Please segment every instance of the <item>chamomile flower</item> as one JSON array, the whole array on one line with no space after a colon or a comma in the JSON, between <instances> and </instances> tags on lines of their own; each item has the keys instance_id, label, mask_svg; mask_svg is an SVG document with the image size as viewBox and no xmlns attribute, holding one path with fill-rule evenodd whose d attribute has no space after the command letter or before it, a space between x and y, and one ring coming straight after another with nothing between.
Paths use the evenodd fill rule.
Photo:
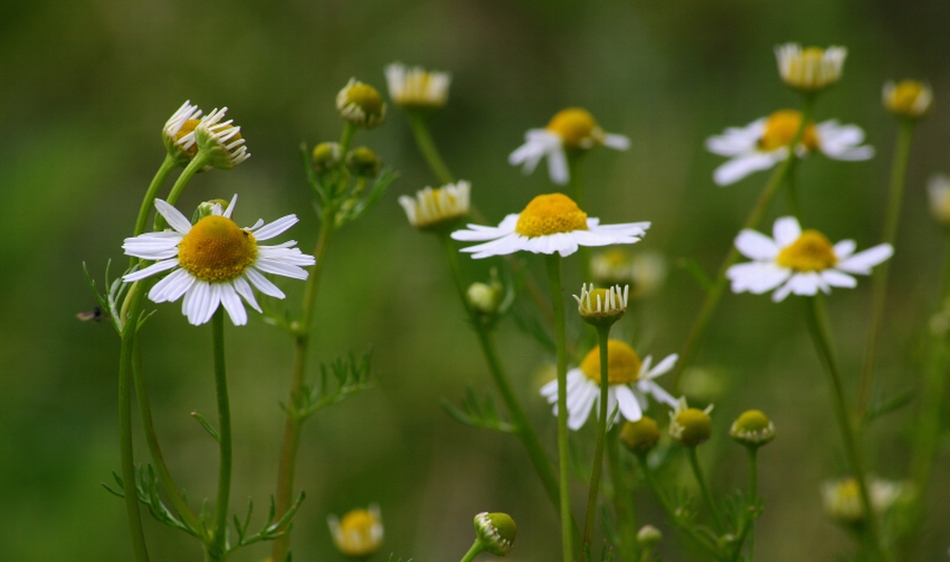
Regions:
<instances>
[{"instance_id":1,"label":"chamomile flower","mask_svg":"<svg viewBox=\"0 0 950 562\"><path fill-rule=\"evenodd\" d=\"M525 174L531 174L543 156L547 156L549 175L554 183L563 185L569 182L569 171L565 151L584 151L600 144L618 150L627 150L630 144L629 137L617 134L605 133L589 112L581 108L568 108L557 113L544 129L530 129L525 135L525 143L509 155L510 165L522 165L522 169Z\"/></svg>"},{"instance_id":2,"label":"chamomile flower","mask_svg":"<svg viewBox=\"0 0 950 562\"><path fill-rule=\"evenodd\" d=\"M250 155L245 145L246 140L242 137L239 126L235 126L232 119L222 121L228 109L226 106L212 111L199 122L192 133L198 147L198 151L207 154L210 166L222 169L231 169L248 159Z\"/></svg>"},{"instance_id":3,"label":"chamomile flower","mask_svg":"<svg viewBox=\"0 0 950 562\"><path fill-rule=\"evenodd\" d=\"M815 230L802 230L795 217L783 217L776 220L773 229L774 239L753 230L743 230L735 240L736 247L744 255L754 261L731 266L727 271L727 278L731 280L733 293L748 292L759 294L776 289L772 296L772 301L779 302L792 293L799 295L814 295L820 290L829 294L831 287L854 288L857 283L852 274L869 275L872 267L890 258L894 250L890 244L882 244L855 254L856 243L852 240L844 240L833 245L823 234Z\"/></svg>"},{"instance_id":4,"label":"chamomile flower","mask_svg":"<svg viewBox=\"0 0 950 562\"><path fill-rule=\"evenodd\" d=\"M627 344L619 340L609 339L608 344L608 416L619 408L619 416L631 421L638 421L648 407L647 394L652 395L656 401L675 407L679 402L653 380L671 370L679 356L671 354L652 367L652 356L647 356L642 362L636 352ZM599 346L591 350L578 367L567 372L567 393L568 427L576 431L585 424L593 407L599 406L601 373ZM554 380L541 388L540 392L554 408L555 416L557 412L558 381ZM616 416L609 423L616 421Z\"/></svg>"},{"instance_id":5,"label":"chamomile flower","mask_svg":"<svg viewBox=\"0 0 950 562\"><path fill-rule=\"evenodd\" d=\"M730 185L754 172L768 169L787 158L789 147L802 121L802 112L787 109L777 111L767 117L761 118L743 127L729 127L720 135L709 137L706 141L706 150L731 159L714 170L714 182L721 186ZM809 153L818 152L836 160L855 161L871 159L875 153L873 147L861 144L865 137L863 130L855 125L841 125L835 119L816 124L808 122L796 150L798 156L803 157Z\"/></svg>"},{"instance_id":6,"label":"chamomile flower","mask_svg":"<svg viewBox=\"0 0 950 562\"><path fill-rule=\"evenodd\" d=\"M933 102L933 94L932 89L928 84L914 80L903 80L895 84L892 80L885 83L882 92L882 97L885 108L898 117L914 120L919 119L927 114L931 110Z\"/></svg>"},{"instance_id":7,"label":"chamomile flower","mask_svg":"<svg viewBox=\"0 0 950 562\"><path fill-rule=\"evenodd\" d=\"M406 109L434 109L443 107L447 103L448 92L452 77L448 72L428 71L419 66L410 68L398 62L389 65L385 68L385 72L390 96L396 104Z\"/></svg>"},{"instance_id":8,"label":"chamomile flower","mask_svg":"<svg viewBox=\"0 0 950 562\"><path fill-rule=\"evenodd\" d=\"M209 215L192 224L183 214L163 200L155 199L156 209L174 230L148 233L126 239L123 245L126 254L156 263L125 275L123 281L132 282L171 270L170 274L155 284L147 295L155 303L175 301L183 297L182 311L192 325L199 325L208 321L221 304L235 325L244 325L247 321L247 314L241 299L257 311L262 312L252 292L252 286L268 296L284 299L284 293L262 274L267 273L304 280L309 274L301 267L315 264L313 256L304 254L290 241L274 246L260 246L258 242L272 239L284 232L297 222L295 214L288 215L266 225L260 219L251 227L242 229L230 219L237 199L236 195L224 210L220 204L213 205Z\"/></svg>"},{"instance_id":9,"label":"chamomile flower","mask_svg":"<svg viewBox=\"0 0 950 562\"><path fill-rule=\"evenodd\" d=\"M374 128L382 124L385 120L386 106L377 90L373 87L351 78L345 87L337 94L336 103L337 108L342 118L355 125L369 129Z\"/></svg>"},{"instance_id":10,"label":"chamomile flower","mask_svg":"<svg viewBox=\"0 0 950 562\"><path fill-rule=\"evenodd\" d=\"M564 257L576 252L579 246L604 246L612 244L630 244L638 242L650 226L649 222L628 223L612 225L601 225L598 218L590 218L568 197L559 193L536 196L520 214L510 214L496 227L470 224L468 229L452 232L452 238L463 241L481 241L486 243L464 248L460 251L472 253L475 259L498 255L506 255L519 251L548 254L558 253Z\"/></svg>"},{"instance_id":11,"label":"chamomile flower","mask_svg":"<svg viewBox=\"0 0 950 562\"><path fill-rule=\"evenodd\" d=\"M424 230L437 230L443 226L450 225L468 214L470 206L470 181L460 180L454 184L448 184L438 188L427 187L417 192L415 197L405 196L399 197L398 202L403 207L412 226Z\"/></svg>"},{"instance_id":12,"label":"chamomile flower","mask_svg":"<svg viewBox=\"0 0 950 562\"><path fill-rule=\"evenodd\" d=\"M196 138L191 134L199 123L202 112L197 105L192 105L188 99L168 120L162 129L162 138L168 152L178 162L183 165L192 159L197 152Z\"/></svg>"},{"instance_id":13,"label":"chamomile flower","mask_svg":"<svg viewBox=\"0 0 950 562\"><path fill-rule=\"evenodd\" d=\"M379 507L373 503L366 509L355 509L345 514L341 520L335 515L329 515L327 521L335 544L342 554L349 557L364 558L380 549L382 544L384 532Z\"/></svg>"},{"instance_id":14,"label":"chamomile flower","mask_svg":"<svg viewBox=\"0 0 950 562\"><path fill-rule=\"evenodd\" d=\"M837 82L840 78L847 51L844 47L832 46L825 49L814 47L803 48L794 42L774 47L780 75L783 81L791 88L798 91L808 93L819 91Z\"/></svg>"}]
</instances>

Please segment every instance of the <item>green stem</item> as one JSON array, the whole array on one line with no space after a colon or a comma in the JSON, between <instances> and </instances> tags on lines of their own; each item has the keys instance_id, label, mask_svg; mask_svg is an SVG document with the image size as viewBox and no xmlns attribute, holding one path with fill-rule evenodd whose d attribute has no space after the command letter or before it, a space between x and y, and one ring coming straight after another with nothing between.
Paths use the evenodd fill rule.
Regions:
<instances>
[{"instance_id":1,"label":"green stem","mask_svg":"<svg viewBox=\"0 0 950 562\"><path fill-rule=\"evenodd\" d=\"M758 447L750 446L747 447L749 458L749 502L754 506L758 504L757 489L757 453ZM748 546L747 553L747 562L752 562L754 558L755 519L751 512L747 515L748 535L747 542Z\"/></svg>"},{"instance_id":2,"label":"green stem","mask_svg":"<svg viewBox=\"0 0 950 562\"><path fill-rule=\"evenodd\" d=\"M831 387L835 414L842 433L847 458L859 487L861 501L868 523L866 530L876 559L883 562L887 559L880 541L878 522L870 502L866 474L864 470L853 420L849 413L839 369L832 342L829 322L820 295L807 297L806 318L820 359L826 369Z\"/></svg>"},{"instance_id":3,"label":"green stem","mask_svg":"<svg viewBox=\"0 0 950 562\"><path fill-rule=\"evenodd\" d=\"M613 501L617 523L618 533L620 537L621 560L634 560L638 547L637 536L636 511L633 500L633 494L627 483L618 448L619 442L618 432L621 424L617 424L609 433L607 441L607 451L608 463L614 494Z\"/></svg>"},{"instance_id":4,"label":"green stem","mask_svg":"<svg viewBox=\"0 0 950 562\"><path fill-rule=\"evenodd\" d=\"M166 200L168 204L174 206L185 187L195 174L197 173L210 162L211 158L206 155L206 153L199 151L184 169L176 180L172 187ZM153 231L163 231L167 225L167 222L162 214L156 213L153 225Z\"/></svg>"},{"instance_id":5,"label":"green stem","mask_svg":"<svg viewBox=\"0 0 950 562\"><path fill-rule=\"evenodd\" d=\"M315 263L307 280L303 299L301 320L294 327L294 356L282 444L279 462L275 504L276 520L282 517L293 504L295 470L302 426L304 421L297 409L303 400L311 328L317 293L329 241L334 230L333 221L334 210L325 207L320 233L314 251ZM273 541L271 560L283 561L289 549L290 529L288 528L283 535Z\"/></svg>"},{"instance_id":6,"label":"green stem","mask_svg":"<svg viewBox=\"0 0 950 562\"><path fill-rule=\"evenodd\" d=\"M722 534L724 530L720 516L711 495L699 463L696 451L696 446L688 446L687 448L690 465L698 484L707 507L711 515L717 533Z\"/></svg>"},{"instance_id":7,"label":"green stem","mask_svg":"<svg viewBox=\"0 0 950 562\"><path fill-rule=\"evenodd\" d=\"M180 490L174 481L166 464L159 444L149 403L140 346L136 338L133 350L133 377L139 412L151 459L159 480L185 524L197 533L204 533L204 526L182 496Z\"/></svg>"},{"instance_id":8,"label":"green stem","mask_svg":"<svg viewBox=\"0 0 950 562\"><path fill-rule=\"evenodd\" d=\"M717 545L713 543L709 537L698 532L688 521L684 521L679 514L679 508L671 504L657 483L653 474L649 467L646 459L646 455L637 455L638 460L645 477L647 484L664 511L668 520L679 528L688 536L715 558L720 560L722 555Z\"/></svg>"},{"instance_id":9,"label":"green stem","mask_svg":"<svg viewBox=\"0 0 950 562\"><path fill-rule=\"evenodd\" d=\"M679 387L683 372L690 366L710 320L717 307L727 283L726 272L739 259L740 253L732 243L730 249L719 269L713 287L708 290L702 306L691 329L672 376L671 386L675 395ZM790 149L787 158L781 162L768 181L743 225L743 229L755 229L760 223L778 190L793 167L797 159L794 150ZM802 120L790 146L794 147L800 142L807 124L810 120L813 112L814 96L803 97Z\"/></svg>"},{"instance_id":10,"label":"green stem","mask_svg":"<svg viewBox=\"0 0 950 562\"><path fill-rule=\"evenodd\" d=\"M788 202L790 213L801 223L803 223L799 196L795 179L794 166L789 171L785 183Z\"/></svg>"},{"instance_id":11,"label":"green stem","mask_svg":"<svg viewBox=\"0 0 950 562\"><path fill-rule=\"evenodd\" d=\"M861 372L856 411L858 421L862 420L869 404L874 376L874 366L883 317L890 259L875 267L873 275L873 286L870 318ZM912 140L916 120L906 119L901 123L893 159L887 208L883 236L883 242L894 245L898 228Z\"/></svg>"},{"instance_id":12,"label":"green stem","mask_svg":"<svg viewBox=\"0 0 950 562\"><path fill-rule=\"evenodd\" d=\"M472 546L468 551L463 557L460 562L471 562L479 554L485 551L483 544L480 540L476 540Z\"/></svg>"},{"instance_id":13,"label":"green stem","mask_svg":"<svg viewBox=\"0 0 950 562\"><path fill-rule=\"evenodd\" d=\"M158 191L164 183L168 175L177 165L176 160L170 154L166 154L165 158L152 180L143 199L135 225L133 237L140 235L145 232L148 217L153 207L155 198ZM132 259L137 261L137 258Z\"/></svg>"},{"instance_id":14,"label":"green stem","mask_svg":"<svg viewBox=\"0 0 950 562\"><path fill-rule=\"evenodd\" d=\"M358 128L357 126L351 122L347 121L344 126L340 141L341 153L344 159L349 151L352 144L353 139Z\"/></svg>"},{"instance_id":15,"label":"green stem","mask_svg":"<svg viewBox=\"0 0 950 562\"><path fill-rule=\"evenodd\" d=\"M212 330L215 384L219 418L220 460L217 499L215 505L213 533L214 541L213 545L209 545L209 553L213 560L224 560L227 554L228 516L231 478L232 474L232 441L230 411L225 363L223 326L224 320L224 307L219 307L212 317Z\"/></svg>"},{"instance_id":16,"label":"green stem","mask_svg":"<svg viewBox=\"0 0 950 562\"><path fill-rule=\"evenodd\" d=\"M423 116L413 112L408 113L409 123L417 146L428 166L433 174L442 185L455 183L455 179L442 158L436 146Z\"/></svg>"},{"instance_id":17,"label":"green stem","mask_svg":"<svg viewBox=\"0 0 950 562\"><path fill-rule=\"evenodd\" d=\"M566 374L567 366L565 316L565 310L561 277L561 256L555 253L547 256L545 260L548 276L553 309L555 316L555 334L557 355L558 405L558 419L557 423L560 489L560 512L562 531L563 554L565 562L573 562L572 520L569 493L569 455L567 419L568 415L566 395Z\"/></svg>"},{"instance_id":18,"label":"green stem","mask_svg":"<svg viewBox=\"0 0 950 562\"><path fill-rule=\"evenodd\" d=\"M598 326L599 351L601 372L599 414L593 467L588 500L583 539L582 556L583 561L590 543L591 529L595 518L595 514L603 463L604 447L607 428L607 416L611 413L607 412L608 400L609 376L608 347L609 326Z\"/></svg>"},{"instance_id":19,"label":"green stem","mask_svg":"<svg viewBox=\"0 0 950 562\"><path fill-rule=\"evenodd\" d=\"M545 490L555 507L559 507L559 495L557 481L553 472L551 463L540 442L513 388L500 360L494 342L488 329L480 320L475 312L467 303L466 290L458 261L458 252L447 232L438 234L458 296L469 317L469 321L476 333L493 380L512 418L513 423Z\"/></svg>"},{"instance_id":20,"label":"green stem","mask_svg":"<svg viewBox=\"0 0 950 562\"><path fill-rule=\"evenodd\" d=\"M144 294L144 290L137 290L139 284L134 284L127 297L132 315L125 317L121 337L120 360L118 386L118 399L121 469L123 481L123 491L135 557L138 562L148 562L149 558L145 541L137 492L132 437L131 394L131 382L133 367L134 341L137 329L137 314Z\"/></svg>"}]
</instances>

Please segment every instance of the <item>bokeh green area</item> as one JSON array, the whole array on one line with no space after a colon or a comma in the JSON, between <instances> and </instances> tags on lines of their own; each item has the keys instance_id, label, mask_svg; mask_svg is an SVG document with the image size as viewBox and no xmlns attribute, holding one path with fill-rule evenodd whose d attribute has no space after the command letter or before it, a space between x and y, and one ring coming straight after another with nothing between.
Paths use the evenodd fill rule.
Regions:
<instances>
[{"instance_id":1,"label":"bokeh green area","mask_svg":"<svg viewBox=\"0 0 950 562\"><path fill-rule=\"evenodd\" d=\"M936 108L916 132L880 352L880 391L886 395L919 387L927 318L934 311L946 234L928 216L924 184L933 171L950 172L950 33L950 6L943 0L802 1L703 0L570 2L565 0L196 2L149 0L6 0L0 6L0 264L0 560L126 561L132 558L123 504L100 487L119 468L116 405L117 337L106 322L77 322L75 314L96 304L82 276L82 261L100 282L108 259L122 265L121 240L130 233L141 197L163 154L159 128L186 98L206 109L228 105L254 157L231 172L199 174L180 200L186 212L201 200L241 195L235 217L241 225L296 212L302 220L290 233L306 251L314 245L317 227L297 147L338 138L342 125L333 105L336 92L353 76L384 89L383 66L395 60L453 72L450 104L430 124L452 171L473 182L472 200L492 221L519 210L532 196L553 190L542 167L528 178L505 162L527 129L541 126L562 107L579 105L590 109L606 130L630 136L630 151L596 150L585 163L589 213L608 222L653 221L642 247L663 251L674 265L667 286L618 329L643 352L661 356L680 350L703 295L676 260L689 257L711 272L717 266L767 177L762 172L725 189L714 186L710 173L723 160L703 150L704 138L798 102L777 78L772 47L784 41L849 47L843 81L819 100L816 117L860 124L879 154L869 162L847 163L812 157L799 168L800 193L805 220L835 240L854 237L863 248L879 240L896 123L880 108L882 82L909 77L930 81ZM460 558L473 539L472 516L481 511L508 511L518 523L517 560L557 559L560 525L516 438L464 426L445 415L439 400L459 400L467 384L490 393L488 373L455 296L437 242L411 229L395 199L434 182L416 151L404 115L392 106L385 126L356 136L402 174L377 210L339 233L329 249L316 317L313 366L372 346L379 386L321 412L305 429L297 482L309 494L294 523L294 560L339 560L326 528L326 515L378 502L386 528L385 552L422 561ZM702 399L714 401L714 439L699 452L720 496L744 485L745 453L725 436L732 419L750 407L768 412L779 435L760 455L760 489L767 506L757 528L756 553L766 561L830 561L853 550L853 543L821 512L820 483L846 471L828 391L794 296L778 306L765 297L726 294L696 363L708 374ZM190 327L174 303L160 306L141 334L154 413L169 464L195 506L214 493L217 458L214 443L188 414L194 410L214 419L209 326ZM226 331L235 438L234 509L243 514L244 498L253 495L260 523L273 486L291 356L290 337L258 320ZM554 418L536 391L550 357L508 320L498 330L503 357L545 444L554 450ZM918 399L874 423L866 447L873 474L896 480L906 473L909 439ZM863 280L857 290L835 290L829 305L848 382L854 388L865 335L870 284ZM950 486L939 476L930 496L921 560L940 559L950 542ZM155 560L199 560L200 548L189 538L146 517L146 535ZM642 521L665 529L664 560L692 559L643 491L636 495ZM484 281L491 263L463 259L466 275ZM270 550L260 545L235 554L235 561L262 561ZM945 439L937 460L937 476L950 469ZM290 304L300 303L300 283L285 282ZM778 197L766 223L787 209ZM541 274L540 258L527 256L524 263Z\"/></svg>"}]
</instances>

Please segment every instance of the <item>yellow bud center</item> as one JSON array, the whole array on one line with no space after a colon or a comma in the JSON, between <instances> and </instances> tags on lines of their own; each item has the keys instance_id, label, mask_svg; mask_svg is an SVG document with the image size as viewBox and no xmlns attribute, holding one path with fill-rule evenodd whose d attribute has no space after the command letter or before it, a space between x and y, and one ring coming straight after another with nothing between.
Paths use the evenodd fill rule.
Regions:
<instances>
[{"instance_id":1,"label":"yellow bud center","mask_svg":"<svg viewBox=\"0 0 950 562\"><path fill-rule=\"evenodd\" d=\"M829 240L822 234L815 230L805 230L796 241L780 251L776 259L777 263L781 266L789 268L799 272L823 271L837 264L838 259Z\"/></svg>"},{"instance_id":2,"label":"yellow bud center","mask_svg":"<svg viewBox=\"0 0 950 562\"><path fill-rule=\"evenodd\" d=\"M199 220L184 237L180 243L178 259L181 266L199 279L209 282L222 282L231 280L243 274L246 268L255 261L258 251L256 240L250 231L239 228L232 220L222 216L212 215Z\"/></svg>"},{"instance_id":3,"label":"yellow bud center","mask_svg":"<svg viewBox=\"0 0 950 562\"><path fill-rule=\"evenodd\" d=\"M587 216L572 199L562 194L556 193L545 195L539 195L532 200L521 213L515 228L517 233L530 238L579 230L587 230Z\"/></svg>"},{"instance_id":4,"label":"yellow bud center","mask_svg":"<svg viewBox=\"0 0 950 562\"><path fill-rule=\"evenodd\" d=\"M375 552L381 546L381 523L376 514L369 510L363 509L356 509L347 513L340 522L340 532L338 538L338 546L343 553L348 556L361 557Z\"/></svg>"},{"instance_id":5,"label":"yellow bud center","mask_svg":"<svg viewBox=\"0 0 950 562\"><path fill-rule=\"evenodd\" d=\"M360 83L356 83L347 90L346 95L346 99L347 105L352 103L358 106L368 115L380 115L383 110L383 101L381 96L375 88L366 84Z\"/></svg>"},{"instance_id":6,"label":"yellow bud center","mask_svg":"<svg viewBox=\"0 0 950 562\"><path fill-rule=\"evenodd\" d=\"M911 117L920 117L930 109L930 92L928 87L919 81L911 80L903 80L896 85L890 93L886 101L887 108L891 111L899 115ZM921 96L926 96L926 99L922 99Z\"/></svg>"},{"instance_id":7,"label":"yellow bud center","mask_svg":"<svg viewBox=\"0 0 950 562\"><path fill-rule=\"evenodd\" d=\"M547 130L560 136L565 147L573 149L583 148L584 149L591 148L594 144L603 142L603 132L597 124L593 117L588 111L581 108L568 108L557 113L551 120L547 126Z\"/></svg>"},{"instance_id":8,"label":"yellow bud center","mask_svg":"<svg viewBox=\"0 0 950 562\"><path fill-rule=\"evenodd\" d=\"M611 339L608 342L608 381L609 385L622 384L629 384L637 381L641 370L641 362L635 351L623 341ZM580 366L581 371L589 378L599 384L601 380L601 374L600 351L598 346L591 350L583 360Z\"/></svg>"},{"instance_id":9,"label":"yellow bud center","mask_svg":"<svg viewBox=\"0 0 950 562\"><path fill-rule=\"evenodd\" d=\"M197 154L198 148L194 142L187 148L182 147L179 142L183 137L193 132L196 127L200 123L200 119L187 119L182 125L175 135L175 142L181 151L187 154L191 157L193 157Z\"/></svg>"},{"instance_id":10,"label":"yellow bud center","mask_svg":"<svg viewBox=\"0 0 950 562\"><path fill-rule=\"evenodd\" d=\"M778 110L767 118L765 131L757 143L760 150L768 152L790 145L802 121L802 113L794 110ZM819 145L815 124L811 122L806 125L800 142L810 151L816 151Z\"/></svg>"}]
</instances>

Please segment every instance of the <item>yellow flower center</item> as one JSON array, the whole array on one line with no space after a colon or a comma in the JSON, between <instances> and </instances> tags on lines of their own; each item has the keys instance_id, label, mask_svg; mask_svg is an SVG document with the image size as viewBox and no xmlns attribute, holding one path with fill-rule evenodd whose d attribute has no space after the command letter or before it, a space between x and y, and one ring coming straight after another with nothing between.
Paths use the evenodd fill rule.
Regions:
<instances>
[{"instance_id":1,"label":"yellow flower center","mask_svg":"<svg viewBox=\"0 0 950 562\"><path fill-rule=\"evenodd\" d=\"M340 526L339 548L345 555L358 557L367 555L376 551L381 545L379 528L381 524L379 518L371 511L364 509L357 509L349 512L341 519Z\"/></svg>"},{"instance_id":2,"label":"yellow flower center","mask_svg":"<svg viewBox=\"0 0 950 562\"><path fill-rule=\"evenodd\" d=\"M781 250L775 261L780 265L801 272L823 271L837 264L838 259L829 240L822 234L815 230L805 230L795 242Z\"/></svg>"},{"instance_id":3,"label":"yellow flower center","mask_svg":"<svg viewBox=\"0 0 950 562\"><path fill-rule=\"evenodd\" d=\"M383 110L383 101L381 95L374 87L359 82L348 88L346 95L346 105L354 104L361 108L366 114L372 116L381 114Z\"/></svg>"},{"instance_id":4,"label":"yellow flower center","mask_svg":"<svg viewBox=\"0 0 950 562\"><path fill-rule=\"evenodd\" d=\"M568 197L559 193L536 196L521 213L515 228L517 233L529 238L588 229L586 220L588 216Z\"/></svg>"},{"instance_id":5,"label":"yellow flower center","mask_svg":"<svg viewBox=\"0 0 950 562\"><path fill-rule=\"evenodd\" d=\"M255 237L247 230L241 229L231 220L223 216L213 215L200 219L184 237L179 245L178 261L181 266L199 279L209 282L223 282L231 280L243 274L246 268L255 261L258 251Z\"/></svg>"},{"instance_id":6,"label":"yellow flower center","mask_svg":"<svg viewBox=\"0 0 950 562\"><path fill-rule=\"evenodd\" d=\"M635 351L623 341L611 339L608 342L608 381L610 385L632 383L638 380L642 363ZM599 385L601 378L600 350L599 346L592 349L583 360L580 366L581 371L589 378Z\"/></svg>"},{"instance_id":7,"label":"yellow flower center","mask_svg":"<svg viewBox=\"0 0 950 562\"><path fill-rule=\"evenodd\" d=\"M891 90L886 102L887 108L891 111L899 115L913 117L920 117L930 109L930 105L929 100L921 100L921 96L930 96L929 88L924 84L918 81L912 80L902 80Z\"/></svg>"},{"instance_id":8,"label":"yellow flower center","mask_svg":"<svg viewBox=\"0 0 950 562\"><path fill-rule=\"evenodd\" d=\"M790 145L802 121L802 113L794 110L779 110L770 115L766 122L766 130L758 142L758 149L768 152ZM815 124L810 121L803 132L801 142L809 151L816 151L819 145Z\"/></svg>"},{"instance_id":9,"label":"yellow flower center","mask_svg":"<svg viewBox=\"0 0 950 562\"><path fill-rule=\"evenodd\" d=\"M175 139L176 145L185 136L194 131L194 130L201 121L198 119L189 119L184 122L179 130L175 135ZM198 148L196 143L192 143L190 147L185 148L178 145L181 150L193 158L197 154Z\"/></svg>"},{"instance_id":10,"label":"yellow flower center","mask_svg":"<svg viewBox=\"0 0 950 562\"><path fill-rule=\"evenodd\" d=\"M590 148L596 143L602 143L604 134L593 117L587 110L580 108L568 108L557 113L551 120L547 126L547 130L560 136L565 148L576 149L585 149Z\"/></svg>"}]
</instances>

